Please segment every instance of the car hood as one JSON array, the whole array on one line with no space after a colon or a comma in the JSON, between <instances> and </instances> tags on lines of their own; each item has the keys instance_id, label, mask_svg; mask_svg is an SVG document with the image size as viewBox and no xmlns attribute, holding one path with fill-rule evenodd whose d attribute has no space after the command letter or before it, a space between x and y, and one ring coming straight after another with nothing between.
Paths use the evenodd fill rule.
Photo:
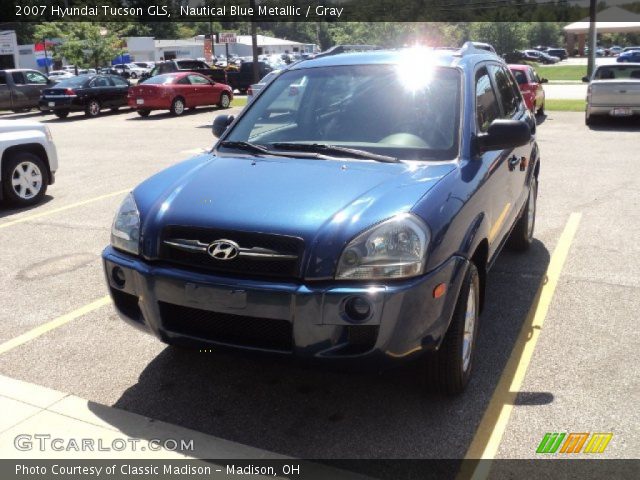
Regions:
<instances>
[{"instance_id":1,"label":"car hood","mask_svg":"<svg viewBox=\"0 0 640 480\"><path fill-rule=\"evenodd\" d=\"M23 120L0 120L0 133L5 133L9 132L22 131L33 130L44 131L46 127L38 122Z\"/></svg>"},{"instance_id":2,"label":"car hood","mask_svg":"<svg viewBox=\"0 0 640 480\"><path fill-rule=\"evenodd\" d=\"M330 243L341 249L347 241L366 228L396 214L406 212L442 178L455 168L455 162L412 162L393 164L368 161L304 159L272 157L217 157L211 154L200 156L164 171L148 180L135 189L134 195L141 213L145 254L150 257L155 256L161 231L164 226L175 225L291 235L302 238L307 247L330 239Z\"/></svg>"}]
</instances>

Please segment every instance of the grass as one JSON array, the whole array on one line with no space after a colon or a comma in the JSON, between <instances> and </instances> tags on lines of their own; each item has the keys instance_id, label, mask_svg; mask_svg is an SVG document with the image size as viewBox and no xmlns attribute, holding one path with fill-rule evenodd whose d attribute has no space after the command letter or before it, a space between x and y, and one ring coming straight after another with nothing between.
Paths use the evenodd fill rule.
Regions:
<instances>
[{"instance_id":1,"label":"grass","mask_svg":"<svg viewBox=\"0 0 640 480\"><path fill-rule=\"evenodd\" d=\"M580 65L562 65L560 66L542 66L534 67L540 77L545 78L551 81L581 81L582 77L587 75L587 67Z\"/></svg>"},{"instance_id":2,"label":"grass","mask_svg":"<svg viewBox=\"0 0 640 480\"><path fill-rule=\"evenodd\" d=\"M585 100L579 99L545 99L545 110L552 111L565 111L580 112L584 112L585 108Z\"/></svg>"},{"instance_id":3,"label":"grass","mask_svg":"<svg viewBox=\"0 0 640 480\"><path fill-rule=\"evenodd\" d=\"M241 107L245 106L247 102L247 98L246 97L242 97L242 98L237 97L233 99L231 105L233 107Z\"/></svg>"}]
</instances>

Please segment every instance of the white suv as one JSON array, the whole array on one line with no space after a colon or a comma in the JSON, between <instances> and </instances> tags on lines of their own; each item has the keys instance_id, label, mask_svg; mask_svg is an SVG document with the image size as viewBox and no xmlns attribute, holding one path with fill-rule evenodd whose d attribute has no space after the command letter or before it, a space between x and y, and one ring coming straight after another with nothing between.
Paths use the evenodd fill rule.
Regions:
<instances>
[{"instance_id":1,"label":"white suv","mask_svg":"<svg viewBox=\"0 0 640 480\"><path fill-rule=\"evenodd\" d=\"M37 122L18 120L0 120L0 199L11 203L17 206L28 206L38 203L44 196L48 186L54 183L58 162L57 154L51 133L48 127Z\"/></svg>"}]
</instances>

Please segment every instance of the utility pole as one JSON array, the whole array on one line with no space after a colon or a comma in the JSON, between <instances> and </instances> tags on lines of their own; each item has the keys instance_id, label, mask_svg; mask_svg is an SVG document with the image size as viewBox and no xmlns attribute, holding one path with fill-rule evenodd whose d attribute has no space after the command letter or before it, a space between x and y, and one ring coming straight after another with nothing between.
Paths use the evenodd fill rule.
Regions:
<instances>
[{"instance_id":1,"label":"utility pole","mask_svg":"<svg viewBox=\"0 0 640 480\"><path fill-rule=\"evenodd\" d=\"M48 77L49 73L49 70L48 59L46 43L46 38L43 38L43 45L45 61L45 68L46 74Z\"/></svg>"},{"instance_id":2,"label":"utility pole","mask_svg":"<svg viewBox=\"0 0 640 480\"><path fill-rule=\"evenodd\" d=\"M587 74L590 78L595 68L595 64L597 41L597 36L596 21L597 17L596 4L596 0L590 0L590 14L589 37L589 48L588 63Z\"/></svg>"},{"instance_id":3,"label":"utility pole","mask_svg":"<svg viewBox=\"0 0 640 480\"><path fill-rule=\"evenodd\" d=\"M259 77L258 60L257 32L257 28L255 23L252 19L250 23L251 25L252 53L253 59L253 83L258 83L260 79ZM256 12L256 0L250 0L250 5L252 12Z\"/></svg>"}]
</instances>

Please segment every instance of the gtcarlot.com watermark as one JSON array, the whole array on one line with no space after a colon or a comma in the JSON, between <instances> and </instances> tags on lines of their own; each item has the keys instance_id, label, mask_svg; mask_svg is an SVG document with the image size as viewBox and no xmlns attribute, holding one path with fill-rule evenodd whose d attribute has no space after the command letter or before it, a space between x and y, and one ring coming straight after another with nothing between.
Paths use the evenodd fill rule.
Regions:
<instances>
[{"instance_id":1,"label":"gtcarlot.com watermark","mask_svg":"<svg viewBox=\"0 0 640 480\"><path fill-rule=\"evenodd\" d=\"M14 439L14 447L20 451L51 451L60 452L64 451L87 452L121 452L125 451L138 452L168 450L166 451L189 452L194 450L194 439L189 440L168 438L162 439L144 439L125 437L108 440L91 438L67 438L53 437L48 434L19 434Z\"/></svg>"}]
</instances>

